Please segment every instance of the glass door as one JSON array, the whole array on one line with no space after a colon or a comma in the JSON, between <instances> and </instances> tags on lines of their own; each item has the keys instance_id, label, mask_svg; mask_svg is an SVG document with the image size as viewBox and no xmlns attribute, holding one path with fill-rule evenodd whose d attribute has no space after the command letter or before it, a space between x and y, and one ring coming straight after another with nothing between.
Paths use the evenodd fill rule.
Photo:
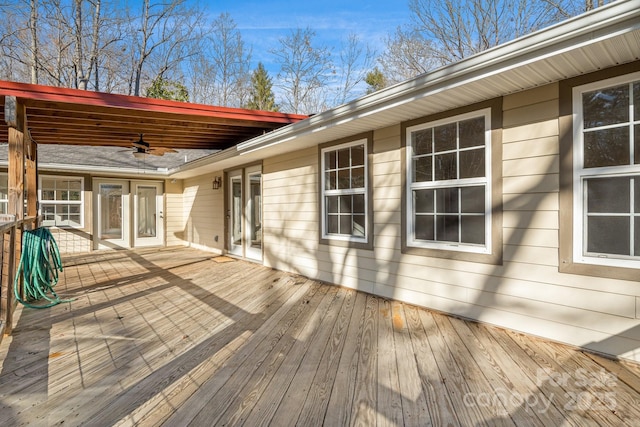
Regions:
<instances>
[{"instance_id":1,"label":"glass door","mask_svg":"<svg viewBox=\"0 0 640 427\"><path fill-rule=\"evenodd\" d=\"M162 183L141 183L133 183L134 191L134 247L151 246L161 246L164 241L163 194Z\"/></svg>"},{"instance_id":2,"label":"glass door","mask_svg":"<svg viewBox=\"0 0 640 427\"><path fill-rule=\"evenodd\" d=\"M230 254L255 260L262 261L262 185L261 164L228 173L228 208L227 215L229 235L229 243L228 248Z\"/></svg>"},{"instance_id":3,"label":"glass door","mask_svg":"<svg viewBox=\"0 0 640 427\"><path fill-rule=\"evenodd\" d=\"M229 252L234 255L240 256L244 256L243 251L243 244L242 240L243 234L243 210L242 171L235 171L228 174L229 191L228 212L227 216L229 223Z\"/></svg>"},{"instance_id":4,"label":"glass door","mask_svg":"<svg viewBox=\"0 0 640 427\"><path fill-rule=\"evenodd\" d=\"M130 248L129 229L129 189L128 182L124 181L96 181L94 192L96 195L95 201L97 216L96 220L97 237L95 245L96 249L113 248Z\"/></svg>"},{"instance_id":5,"label":"glass door","mask_svg":"<svg viewBox=\"0 0 640 427\"><path fill-rule=\"evenodd\" d=\"M245 240L246 244L245 257L257 260L262 260L262 227L261 178L261 166L256 166L245 170L246 193L247 197L245 209L245 227L246 233Z\"/></svg>"}]
</instances>

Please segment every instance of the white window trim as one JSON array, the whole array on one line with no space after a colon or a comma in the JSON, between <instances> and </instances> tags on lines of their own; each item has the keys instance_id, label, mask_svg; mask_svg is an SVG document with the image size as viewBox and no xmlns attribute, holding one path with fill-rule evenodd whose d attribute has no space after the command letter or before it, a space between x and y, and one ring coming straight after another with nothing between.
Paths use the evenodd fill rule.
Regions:
<instances>
[{"instance_id":1,"label":"white window trim","mask_svg":"<svg viewBox=\"0 0 640 427\"><path fill-rule=\"evenodd\" d=\"M328 146L322 149L320 153L321 161L320 163L321 171L321 231L322 239L358 243L368 243L371 232L371 225L369 221L369 203L370 199L369 190L369 161L368 157L369 151L367 138L363 138L341 144ZM363 144L364 148L364 189L356 189L326 190L325 175L325 153L350 147ZM365 199L364 203L365 207L365 237L360 237L327 233L327 228L326 219L327 215L326 208L326 196L339 195L348 195L351 194L364 194Z\"/></svg>"},{"instance_id":2,"label":"white window trim","mask_svg":"<svg viewBox=\"0 0 640 427\"><path fill-rule=\"evenodd\" d=\"M486 254L492 254L492 227L491 196L492 192L491 181L491 108L483 109L417 125L406 128L406 208L406 234L408 247ZM413 182L413 164L412 160L413 154L413 146L411 136L412 132L473 118L484 115L485 123L485 178L470 178L441 181ZM446 242L429 242L415 239L415 229L413 197L414 190L477 185L478 184L485 185L485 245L461 244Z\"/></svg>"},{"instance_id":3,"label":"white window trim","mask_svg":"<svg viewBox=\"0 0 640 427\"><path fill-rule=\"evenodd\" d=\"M634 73L598 81L573 88L572 98L573 106L573 139L574 143L573 156L573 262L577 263L616 267L635 268L640 268L640 258L632 257L597 255L588 255L585 250L586 234L585 220L586 216L585 204L586 200L586 187L583 183L585 179L621 176L640 175L640 165L612 166L584 169L582 166L584 161L583 150L583 114L582 93L633 82L640 80L640 72ZM630 117L630 123L633 127L633 117ZM630 138L634 135L632 130ZM633 159L633 153L630 154Z\"/></svg>"},{"instance_id":4,"label":"white window trim","mask_svg":"<svg viewBox=\"0 0 640 427\"><path fill-rule=\"evenodd\" d=\"M73 225L62 225L48 224L48 221L43 220L43 226L47 227L68 228L74 228L79 229L84 228L84 213L85 209L84 198L84 177L78 176L52 175L39 175L39 182L38 194L39 206L39 214L43 216L42 210L43 204L53 205L74 204L80 205L80 225L75 226ZM76 179L80 180L80 202L72 201L58 201L42 200L42 179Z\"/></svg>"}]
</instances>

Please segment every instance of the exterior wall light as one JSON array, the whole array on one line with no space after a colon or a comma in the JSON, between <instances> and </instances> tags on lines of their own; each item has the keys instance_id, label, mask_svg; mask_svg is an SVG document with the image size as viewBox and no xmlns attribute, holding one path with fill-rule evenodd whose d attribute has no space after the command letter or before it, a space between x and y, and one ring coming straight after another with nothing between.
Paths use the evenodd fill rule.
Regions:
<instances>
[{"instance_id":1,"label":"exterior wall light","mask_svg":"<svg viewBox=\"0 0 640 427\"><path fill-rule=\"evenodd\" d=\"M220 176L216 176L213 181L212 184L212 189L217 190L221 188L222 183L222 179Z\"/></svg>"}]
</instances>

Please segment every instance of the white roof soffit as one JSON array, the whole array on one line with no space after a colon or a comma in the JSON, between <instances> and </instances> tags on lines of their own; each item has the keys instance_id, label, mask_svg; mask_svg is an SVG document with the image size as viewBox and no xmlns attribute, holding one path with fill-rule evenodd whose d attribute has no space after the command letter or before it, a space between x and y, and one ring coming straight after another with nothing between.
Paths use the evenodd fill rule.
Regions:
<instances>
[{"instance_id":1,"label":"white roof soffit","mask_svg":"<svg viewBox=\"0 0 640 427\"><path fill-rule=\"evenodd\" d=\"M517 92L593 71L640 59L640 0L619 0L587 13L504 44L410 80L395 85L319 114L252 139L226 150L185 165L171 172L171 176L182 178L219 170L297 149L301 149L368 131L382 128L420 117L504 95Z\"/></svg>"}]
</instances>

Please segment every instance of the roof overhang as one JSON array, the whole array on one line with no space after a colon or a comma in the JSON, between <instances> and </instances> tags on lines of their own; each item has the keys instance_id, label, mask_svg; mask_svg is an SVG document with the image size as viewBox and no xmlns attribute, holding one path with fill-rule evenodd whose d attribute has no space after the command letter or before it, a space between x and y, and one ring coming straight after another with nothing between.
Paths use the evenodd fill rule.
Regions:
<instances>
[{"instance_id":1,"label":"roof overhang","mask_svg":"<svg viewBox=\"0 0 640 427\"><path fill-rule=\"evenodd\" d=\"M299 149L398 124L402 122L486 100L522 91L613 66L640 60L640 2L636 0L619 0L590 12L499 46L405 82L390 87L264 135L256 137L229 149L185 165L172 171L171 176L181 178L223 169Z\"/></svg>"},{"instance_id":2,"label":"roof overhang","mask_svg":"<svg viewBox=\"0 0 640 427\"><path fill-rule=\"evenodd\" d=\"M32 139L39 144L55 144L129 147L144 134L144 139L153 147L204 149L224 149L275 129L302 120L308 116L212 106L88 91L12 82L0 81L0 143L7 143L7 126L4 119L5 96L13 96L26 106L27 124Z\"/></svg>"}]
</instances>

